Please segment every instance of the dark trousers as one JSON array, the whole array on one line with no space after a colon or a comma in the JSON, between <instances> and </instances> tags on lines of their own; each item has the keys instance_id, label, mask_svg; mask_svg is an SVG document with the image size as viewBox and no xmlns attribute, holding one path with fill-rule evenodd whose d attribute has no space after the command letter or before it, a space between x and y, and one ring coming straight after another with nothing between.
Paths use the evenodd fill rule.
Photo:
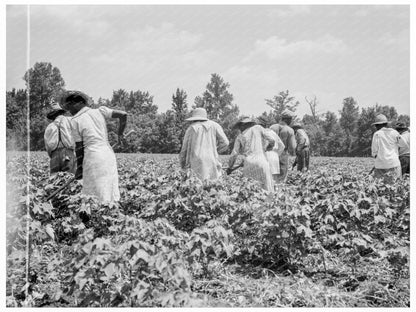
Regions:
<instances>
[{"instance_id":1,"label":"dark trousers","mask_svg":"<svg viewBox=\"0 0 416 312\"><path fill-rule=\"evenodd\" d=\"M309 147L306 147L296 153L297 161L297 169L298 171L302 171L305 167L305 170L309 170L309 162L310 156Z\"/></svg>"},{"instance_id":2,"label":"dark trousers","mask_svg":"<svg viewBox=\"0 0 416 312\"><path fill-rule=\"evenodd\" d=\"M403 156L399 156L399 158L401 165L402 175L407 174L405 173L410 174L410 155L401 155Z\"/></svg>"},{"instance_id":3,"label":"dark trousers","mask_svg":"<svg viewBox=\"0 0 416 312\"><path fill-rule=\"evenodd\" d=\"M75 174L76 167L76 163L75 158L76 158L75 153L73 149L63 148L59 148L57 149L51 153L50 164L50 172L51 174L64 171L70 172Z\"/></svg>"}]
</instances>

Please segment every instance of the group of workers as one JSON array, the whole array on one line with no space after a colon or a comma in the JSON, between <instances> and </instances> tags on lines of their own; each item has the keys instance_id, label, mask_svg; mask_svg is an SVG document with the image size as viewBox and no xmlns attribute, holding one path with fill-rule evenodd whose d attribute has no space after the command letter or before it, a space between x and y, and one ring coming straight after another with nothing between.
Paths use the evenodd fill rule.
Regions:
<instances>
[{"instance_id":1,"label":"group of workers","mask_svg":"<svg viewBox=\"0 0 416 312\"><path fill-rule=\"evenodd\" d=\"M309 168L310 144L308 136L300 123L296 122L294 113L286 109L281 114L279 123L268 126L268 120L262 116L256 119L245 117L241 118L233 127L239 131L228 162L228 167L223 168L218 155L229 148L229 141L222 128L217 122L208 119L206 109L196 107L186 121L190 123L185 133L179 157L179 162L182 169L191 170L202 180L208 179L213 180L220 178L224 169L228 175L237 168L243 167L242 172L245 177L257 180L266 191L272 192L279 183L285 183L288 175L290 155L297 155L293 168L297 165L297 170L306 172ZM50 170L51 174L61 171L68 171L75 174L75 179L83 179L83 194L96 196L101 202L117 202L120 198L116 158L108 139L106 120L110 118L119 118L118 143L124 143L123 133L126 126L127 112L102 106L94 109L89 106L90 98L81 91L66 91L61 99L61 106L55 102L46 117L52 121L46 129L44 136L46 149L50 158ZM410 171L409 130L402 124L397 124L397 131L387 127L387 118L383 115L378 115L374 124L378 130L374 135L372 143L372 153L375 158L375 177L393 176L397 177ZM73 117L64 116L67 110ZM237 166L239 159L244 160Z\"/></svg>"}]
</instances>

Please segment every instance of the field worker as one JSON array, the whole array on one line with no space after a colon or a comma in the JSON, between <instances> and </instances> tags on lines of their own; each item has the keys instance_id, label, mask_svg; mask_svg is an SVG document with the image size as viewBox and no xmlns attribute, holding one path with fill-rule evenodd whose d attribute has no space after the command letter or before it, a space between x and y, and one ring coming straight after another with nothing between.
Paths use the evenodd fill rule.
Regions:
<instances>
[{"instance_id":1,"label":"field worker","mask_svg":"<svg viewBox=\"0 0 416 312\"><path fill-rule=\"evenodd\" d=\"M272 177L269 164L266 157L265 150L272 150L275 144L273 137L262 127L256 123L253 119L246 117L240 120L233 126L241 131L240 132L235 141L233 150L230 157L228 166L227 173L231 172L238 155L243 155L244 159L243 176L259 181L264 189L267 191L273 191L273 186Z\"/></svg>"},{"instance_id":2,"label":"field worker","mask_svg":"<svg viewBox=\"0 0 416 312\"><path fill-rule=\"evenodd\" d=\"M279 136L272 130L268 128L269 124L267 119L263 115L257 118L258 124L262 126L265 130L267 134L268 134L274 139L275 143L273 149L268 151L267 152L266 147L264 147L267 160L268 160L272 177L275 183L279 182L278 181L278 176L280 172L279 156L281 155L285 147Z\"/></svg>"},{"instance_id":3,"label":"field worker","mask_svg":"<svg viewBox=\"0 0 416 312\"><path fill-rule=\"evenodd\" d=\"M306 132L302 127L302 126L299 122L295 122L292 126L293 129L295 133L295 137L297 145L296 146L296 156L297 170L300 171L305 171L309 170L310 149L309 151L310 142L309 138Z\"/></svg>"},{"instance_id":4,"label":"field worker","mask_svg":"<svg viewBox=\"0 0 416 312\"><path fill-rule=\"evenodd\" d=\"M120 143L123 141L123 132L126 126L127 114L125 111L114 110L104 106L94 109L88 107L89 100L88 96L81 92L77 91L67 91L63 98L64 107L66 107L73 116L71 120L73 135L76 144L77 170L75 176L78 179L83 179L83 187L82 192L87 195L91 195L95 196L103 203L113 203L119 201L120 197L118 182L118 176L117 165L115 155L108 141L106 119L113 118L119 118L118 138Z\"/></svg>"},{"instance_id":5,"label":"field worker","mask_svg":"<svg viewBox=\"0 0 416 312\"><path fill-rule=\"evenodd\" d=\"M382 114L376 115L375 122L371 125L375 125L377 130L373 135L371 148L373 157L375 157L374 172L374 178L383 178L386 183L392 183L397 178L401 177L401 167L399 157L399 148L405 148L408 146L399 133L394 129L387 127L388 122L386 116Z\"/></svg>"},{"instance_id":6,"label":"field worker","mask_svg":"<svg viewBox=\"0 0 416 312\"><path fill-rule=\"evenodd\" d=\"M45 130L44 135L45 148L50 158L50 174L53 175L58 172L65 171L75 174L76 165L75 156L75 144L72 136L72 132L70 120L67 116L64 116L65 112L55 101L52 105L52 109L47 114L47 118L52 121Z\"/></svg>"},{"instance_id":7,"label":"field worker","mask_svg":"<svg viewBox=\"0 0 416 312\"><path fill-rule=\"evenodd\" d=\"M287 179L289 164L289 155L294 155L296 147L296 143L294 131L289 125L291 124L292 120L295 116L293 112L285 108L281 115L281 120L279 124L275 124L269 127L277 133L285 146L284 150L280 156L280 173L278 177L278 181L285 183Z\"/></svg>"},{"instance_id":8,"label":"field worker","mask_svg":"<svg viewBox=\"0 0 416 312\"><path fill-rule=\"evenodd\" d=\"M395 128L399 133L408 146L404 147L399 147L399 158L401 165L402 175L406 174L410 174L410 131L408 127L402 122L397 122L395 126Z\"/></svg>"},{"instance_id":9,"label":"field worker","mask_svg":"<svg viewBox=\"0 0 416 312\"><path fill-rule=\"evenodd\" d=\"M229 142L221 126L217 123L207 118L207 113L205 109L200 107L193 110L190 117L185 120L191 123L185 133L179 157L180 165L182 169L190 169L202 180L208 179L213 180L218 179L222 173L222 166L219 160L218 152L223 152L228 148Z\"/></svg>"}]
</instances>

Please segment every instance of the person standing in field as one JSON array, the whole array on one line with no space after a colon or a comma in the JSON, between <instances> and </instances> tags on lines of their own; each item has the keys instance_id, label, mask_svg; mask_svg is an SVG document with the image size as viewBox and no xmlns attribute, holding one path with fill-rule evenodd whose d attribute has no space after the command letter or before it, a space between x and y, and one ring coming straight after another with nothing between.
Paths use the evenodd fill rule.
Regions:
<instances>
[{"instance_id":1,"label":"person standing in field","mask_svg":"<svg viewBox=\"0 0 416 312\"><path fill-rule=\"evenodd\" d=\"M297 145L296 146L296 160L294 165L297 164L297 170L300 171L305 171L309 170L310 151L309 146L310 148L310 141L308 136L306 132L302 127L302 126L299 122L295 122L292 126L293 129L295 133L295 137Z\"/></svg>"},{"instance_id":2,"label":"person standing in field","mask_svg":"<svg viewBox=\"0 0 416 312\"><path fill-rule=\"evenodd\" d=\"M268 128L269 124L267 119L263 115L257 118L258 124L262 126L265 130L267 134L268 134L274 139L275 143L273 149L268 151L266 150L266 146L264 147L267 160L268 160L272 177L275 183L279 182L278 181L278 176L280 172L280 162L279 158L285 148L285 147L279 136L272 130Z\"/></svg>"},{"instance_id":3,"label":"person standing in field","mask_svg":"<svg viewBox=\"0 0 416 312\"><path fill-rule=\"evenodd\" d=\"M403 123L401 122L397 122L395 128L399 133L408 146L404 147L399 147L399 158L401 165L402 175L406 174L410 174L410 131L408 127Z\"/></svg>"},{"instance_id":4,"label":"person standing in field","mask_svg":"<svg viewBox=\"0 0 416 312\"><path fill-rule=\"evenodd\" d=\"M269 162L267 160L265 150L272 150L275 144L275 140L273 138L264 128L259 125L258 126L252 118L244 117L233 126L241 131L237 137L229 161L227 172L228 174L232 172L232 169L237 159L238 155L243 155L244 159L243 176L259 181L264 189L269 192L273 191L273 185Z\"/></svg>"},{"instance_id":5,"label":"person standing in field","mask_svg":"<svg viewBox=\"0 0 416 312\"><path fill-rule=\"evenodd\" d=\"M190 169L202 180L208 179L213 180L218 179L222 174L222 166L219 160L218 152L223 152L228 148L229 142L221 126L217 123L207 118L207 113L205 109L200 107L193 110L190 117L185 120L191 123L185 133L180 153L179 154L179 161L182 169Z\"/></svg>"},{"instance_id":6,"label":"person standing in field","mask_svg":"<svg viewBox=\"0 0 416 312\"><path fill-rule=\"evenodd\" d=\"M393 183L394 180L401 177L401 167L399 157L399 148L405 148L408 146L399 133L394 129L387 127L388 122L386 116L382 114L376 115L375 122L371 125L375 125L377 131L373 134L371 149L373 158L375 156L374 175L375 178L383 179L387 183Z\"/></svg>"},{"instance_id":7,"label":"person standing in field","mask_svg":"<svg viewBox=\"0 0 416 312\"><path fill-rule=\"evenodd\" d=\"M50 158L50 174L53 175L58 172L65 171L75 174L76 165L75 158L75 144L72 135L72 130L70 120L68 117L64 115L66 111L60 107L55 101L52 105L52 110L47 113L47 118L52 121L45 130L44 135L45 148Z\"/></svg>"},{"instance_id":8,"label":"person standing in field","mask_svg":"<svg viewBox=\"0 0 416 312\"><path fill-rule=\"evenodd\" d=\"M126 125L127 117L127 113L123 111L111 109L102 105L96 109L88 107L89 97L80 91L67 91L63 98L64 107L68 109L72 116L71 122L76 146L77 166L75 177L77 179L83 179L83 186L82 190L83 194L96 196L101 203L113 203L119 201L120 197L118 182L118 175L116 157L108 141L108 136L106 123L106 119L113 118L119 118L118 139L121 144L123 140L123 133Z\"/></svg>"},{"instance_id":9,"label":"person standing in field","mask_svg":"<svg viewBox=\"0 0 416 312\"><path fill-rule=\"evenodd\" d=\"M294 113L287 109L285 109L281 115L281 123L270 126L270 130L271 129L277 133L280 138L285 146L284 150L280 156L280 173L278 176L278 181L285 183L287 179L289 164L289 155L294 155L296 147L296 143L294 131L289 125L290 125L294 117Z\"/></svg>"}]
</instances>

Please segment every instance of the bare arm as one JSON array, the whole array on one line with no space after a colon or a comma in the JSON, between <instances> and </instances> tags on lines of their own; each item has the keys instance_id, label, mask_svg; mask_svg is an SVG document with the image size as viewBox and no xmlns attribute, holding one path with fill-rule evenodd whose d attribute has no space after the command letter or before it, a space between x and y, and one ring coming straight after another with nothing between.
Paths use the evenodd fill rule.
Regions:
<instances>
[{"instance_id":1,"label":"bare arm","mask_svg":"<svg viewBox=\"0 0 416 312\"><path fill-rule=\"evenodd\" d=\"M217 146L218 151L221 152L225 151L228 147L229 143L229 141L224 132L221 126L217 125L216 138L218 143Z\"/></svg>"},{"instance_id":2,"label":"bare arm","mask_svg":"<svg viewBox=\"0 0 416 312\"><path fill-rule=\"evenodd\" d=\"M84 150L83 143L82 141L80 142L76 142L75 145L75 150L77 163L77 167L75 175L75 178L78 179L78 180L83 178L83 166Z\"/></svg>"},{"instance_id":3,"label":"bare arm","mask_svg":"<svg viewBox=\"0 0 416 312\"><path fill-rule=\"evenodd\" d=\"M179 154L179 159L180 165L182 169L185 169L186 163L187 153L189 137L190 137L190 128L188 128L185 133L182 145L181 150Z\"/></svg>"},{"instance_id":4,"label":"bare arm","mask_svg":"<svg viewBox=\"0 0 416 312\"><path fill-rule=\"evenodd\" d=\"M118 136L121 137L122 137L126 126L127 120L127 115L128 115L125 111L117 110L113 110L111 118L118 118L120 122L119 121Z\"/></svg>"}]
</instances>

